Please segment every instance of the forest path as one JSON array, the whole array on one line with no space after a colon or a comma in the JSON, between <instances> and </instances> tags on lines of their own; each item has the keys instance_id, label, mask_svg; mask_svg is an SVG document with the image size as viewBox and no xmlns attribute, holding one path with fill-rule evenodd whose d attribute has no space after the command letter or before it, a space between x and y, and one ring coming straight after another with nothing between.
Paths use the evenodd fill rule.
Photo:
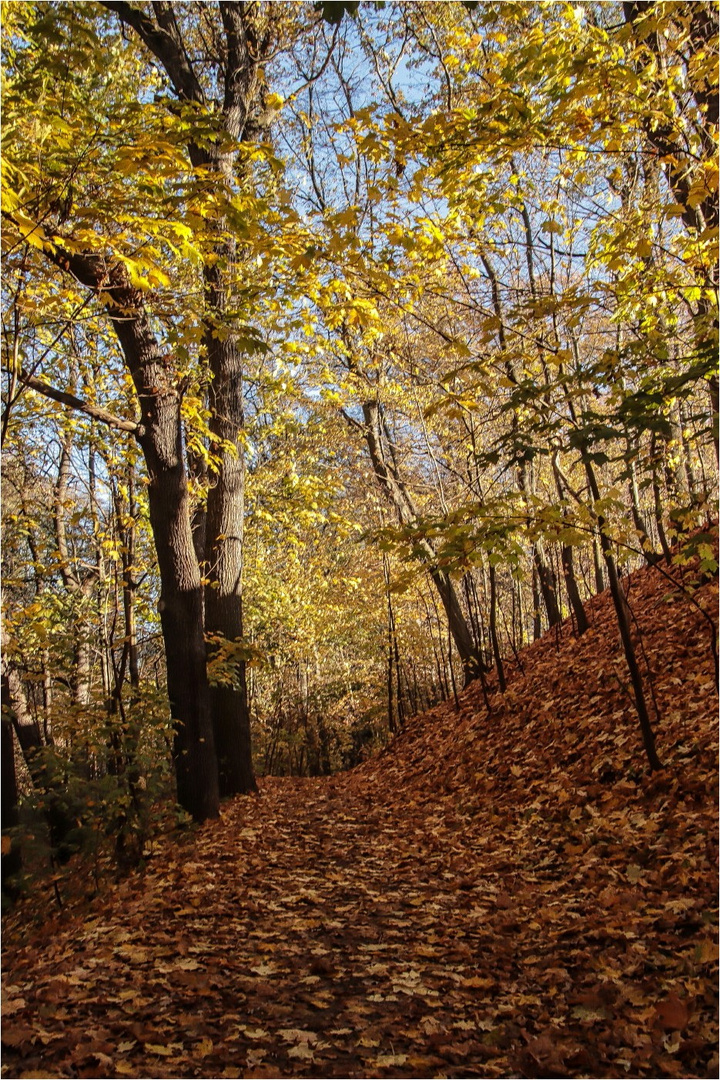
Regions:
<instances>
[{"instance_id":1,"label":"forest path","mask_svg":"<svg viewBox=\"0 0 720 1080\"><path fill-rule=\"evenodd\" d=\"M465 839L445 828L441 837L422 817L400 820L337 780L265 780L260 798L241 798L225 805L222 826L206 825L184 849L166 850L143 876L124 881L112 898L71 925L44 926L42 959L30 942L12 957L4 1074L61 1076L447 1076L462 1061L462 1075L508 1075L505 1051L517 1041L518 957L508 921L516 900L500 889L498 873L485 873ZM31 1024L13 1019L18 1001Z\"/></svg>"}]
</instances>

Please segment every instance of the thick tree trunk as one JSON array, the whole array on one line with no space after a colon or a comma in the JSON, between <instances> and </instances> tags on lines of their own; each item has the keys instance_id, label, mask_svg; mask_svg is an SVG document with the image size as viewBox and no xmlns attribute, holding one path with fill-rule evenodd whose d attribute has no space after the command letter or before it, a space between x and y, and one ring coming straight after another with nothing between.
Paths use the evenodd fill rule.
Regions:
<instances>
[{"instance_id":1,"label":"thick tree trunk","mask_svg":"<svg viewBox=\"0 0 720 1080\"><path fill-rule=\"evenodd\" d=\"M115 290L109 312L121 309L113 321L140 398L144 430L141 440L151 475L150 506L156 543L171 541L172 552L159 552L163 580L162 615L167 656L169 690L176 727L176 763L180 801L199 819L217 813L217 764L210 766L216 735L222 793L251 790L255 787L250 754L250 731L243 661L238 662L236 685L209 687L205 670L204 615L210 637L235 642L243 637L241 598L243 491L241 372L235 345L227 336L226 305L232 290L232 254L230 242L219 245L220 262L206 265L205 348L211 375L211 431L220 460L218 476L208 495L207 517L198 512L191 527L176 395L148 327L143 307L125 286ZM263 98L265 61L270 53L276 25L254 4L229 2L218 5L223 34L215 42L222 51L222 89L214 104L220 122L234 149L189 138L188 153L193 167L215 171L219 188L230 194L237 170L237 144L258 134L257 114ZM126 2L108 2L104 5L135 31L165 71L177 99L207 107L206 92L171 4L152 4L152 14ZM203 598L198 563L205 562L212 583ZM225 230L221 211L217 231Z\"/></svg>"},{"instance_id":2,"label":"thick tree trunk","mask_svg":"<svg viewBox=\"0 0 720 1080\"><path fill-rule=\"evenodd\" d=\"M145 305L145 293L130 284L124 265L110 263L101 255L71 253L57 240L45 253L54 263L96 293L101 294L137 393L140 410L140 424L128 422L143 451L149 477L148 496L151 524L161 580L160 614L166 657L168 693L175 734L173 752L179 802L198 822L219 815L219 794L206 665L201 577L193 542L181 412L181 394L176 367L156 340Z\"/></svg>"},{"instance_id":3,"label":"thick tree trunk","mask_svg":"<svg viewBox=\"0 0 720 1080\"><path fill-rule=\"evenodd\" d=\"M166 657L168 692L175 731L173 751L179 802L198 822L217 815L219 810L218 783L207 676L201 581L190 528L189 499L184 469L179 402L176 397L165 395L154 403L151 425L142 439L150 480L148 492L151 524L157 553L161 580L160 614Z\"/></svg>"},{"instance_id":4,"label":"thick tree trunk","mask_svg":"<svg viewBox=\"0 0 720 1080\"><path fill-rule=\"evenodd\" d=\"M436 567L431 567L429 571L443 604L450 633L459 654L463 669L465 686L479 675L481 661L451 578L443 571Z\"/></svg>"},{"instance_id":5,"label":"thick tree trunk","mask_svg":"<svg viewBox=\"0 0 720 1080\"><path fill-rule=\"evenodd\" d=\"M175 733L173 749L178 801L198 822L219 815L219 792L206 665L201 577L193 543L179 395L173 380L173 365L166 363L137 294L124 284L114 289L112 319L137 391L141 410L141 433L138 437L144 453L149 477L148 496L151 522L161 580L160 614L166 657L168 692ZM122 309L123 315L115 315L115 304Z\"/></svg>"},{"instance_id":6,"label":"thick tree trunk","mask_svg":"<svg viewBox=\"0 0 720 1080\"><path fill-rule=\"evenodd\" d=\"M537 567L533 559L532 568L532 590L533 612L533 641L538 641L542 633L542 628L540 606L540 594L538 584L538 580Z\"/></svg>"},{"instance_id":7,"label":"thick tree trunk","mask_svg":"<svg viewBox=\"0 0 720 1080\"><path fill-rule=\"evenodd\" d=\"M239 433L242 427L241 366L225 317L228 297L232 295L232 243L227 241L218 247L219 262L205 266L205 349L213 381L210 391L211 431L220 463L217 479L208 492L207 515L195 515L194 541L197 560L206 564L211 583L205 594L205 615L211 653L220 646L212 638L235 642L243 635L241 593L244 465ZM264 65L270 53L276 28L273 20L265 18L261 5L227 2L218 5L223 34L215 42L222 50L223 93L214 102L222 128L235 148L240 141L250 141L262 131L257 116L265 88ZM153 4L153 18L134 4L108 1L104 6L116 12L125 24L132 27L163 67L178 99L207 107L202 81L170 4ZM251 758L250 729L244 662L237 661L235 685L211 687L210 694L213 725L217 746L220 789L223 795L255 789ZM215 171L219 188L230 194L237 175L237 150L190 140L187 147L192 166ZM216 223L219 231L226 231L222 217Z\"/></svg>"},{"instance_id":8,"label":"thick tree trunk","mask_svg":"<svg viewBox=\"0 0 720 1080\"><path fill-rule=\"evenodd\" d=\"M210 391L211 420L210 425L213 451L220 459L218 473L208 491L206 523L206 561L208 568L208 584L205 591L205 628L209 639L208 654L210 661L223 642L241 644L243 635L242 588L245 464L241 434L244 422L242 390L242 361L228 326L218 336L209 329L205 339L206 353L212 376ZM232 683L211 686L211 705L221 796L254 791L256 787L252 764L250 721L247 699L245 660L239 656L234 663L235 676ZM222 276L213 268L206 270L206 291L209 310L217 321L222 319L225 305Z\"/></svg>"}]
</instances>

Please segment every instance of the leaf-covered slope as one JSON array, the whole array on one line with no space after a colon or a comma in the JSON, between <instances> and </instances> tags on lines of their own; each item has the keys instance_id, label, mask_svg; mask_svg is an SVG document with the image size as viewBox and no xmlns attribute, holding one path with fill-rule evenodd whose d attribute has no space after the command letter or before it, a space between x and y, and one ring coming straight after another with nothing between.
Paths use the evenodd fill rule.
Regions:
<instances>
[{"instance_id":1,"label":"leaf-covered slope","mask_svg":"<svg viewBox=\"0 0 720 1080\"><path fill-rule=\"evenodd\" d=\"M717 607L717 581L698 588L694 570L664 569L644 568L623 580L661 761L667 768L654 780L648 780L639 726L610 594L605 592L586 603L591 629L578 639L569 620L507 662L511 672L506 696L498 694L492 677L488 704L478 680L459 696L459 710L451 700L410 721L401 735L378 757L351 773L353 783L372 786L379 799L406 802L410 791L419 800L448 796L462 810L496 806L499 800L517 805L518 811L553 807L562 788L584 784L590 802L617 788L629 795L658 788L684 786L690 773L715 768L717 697L714 682L713 647Z\"/></svg>"},{"instance_id":2,"label":"leaf-covered slope","mask_svg":"<svg viewBox=\"0 0 720 1080\"><path fill-rule=\"evenodd\" d=\"M147 869L80 909L19 933L22 908L10 919L6 938L3 1075L99 1077L554 1077L699 1077L716 1075L715 764L716 701L707 623L655 570L630 578L629 602L641 628L661 715L657 739L666 770L651 777L645 770L608 596L591 602L592 632L577 642L568 627L525 650L504 701L493 692L489 717L480 688L473 686L459 700L415 719L381 757L348 774L321 780L264 780L261 798L241 797L225 805L222 819L158 850ZM695 600L714 615L718 588L712 583L697 592Z\"/></svg>"}]
</instances>

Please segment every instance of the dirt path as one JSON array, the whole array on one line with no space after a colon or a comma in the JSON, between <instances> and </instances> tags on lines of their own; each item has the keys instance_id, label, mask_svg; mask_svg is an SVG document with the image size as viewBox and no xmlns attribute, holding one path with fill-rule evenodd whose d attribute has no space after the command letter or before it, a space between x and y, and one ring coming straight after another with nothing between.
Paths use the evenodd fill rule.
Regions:
<instances>
[{"instance_id":1,"label":"dirt path","mask_svg":"<svg viewBox=\"0 0 720 1080\"><path fill-rule=\"evenodd\" d=\"M486 906L497 903L498 881L468 878L468 847L439 844L421 823L396 822L361 796L343 795L337 781L266 781L261 799L240 799L226 809L222 829L201 829L195 846L170 859L162 855L143 878L126 882L112 904L53 934L45 927L42 963L32 943L8 958L12 982L6 989L11 1014L5 1025L4 1075L16 1077L40 1068L55 1076L435 1076L464 1062L463 1075L507 1075L504 1051L516 1035L516 1024L503 1021L517 1011L513 982L518 962L510 937L491 948Z\"/></svg>"}]
</instances>

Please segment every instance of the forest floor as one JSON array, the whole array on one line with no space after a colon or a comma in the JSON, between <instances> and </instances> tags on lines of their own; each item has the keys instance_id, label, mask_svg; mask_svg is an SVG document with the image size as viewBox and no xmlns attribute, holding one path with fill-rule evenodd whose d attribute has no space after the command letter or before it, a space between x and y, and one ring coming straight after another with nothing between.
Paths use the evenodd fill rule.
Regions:
<instances>
[{"instance_id":1,"label":"forest floor","mask_svg":"<svg viewBox=\"0 0 720 1080\"><path fill-rule=\"evenodd\" d=\"M644 672L658 704L657 742L664 769L652 776L646 767L609 595L589 601L590 632L576 640L569 624L526 649L512 668L504 699L491 687L489 715L480 686L412 721L382 754L350 773L322 779L264 779L260 795L225 803L221 820L161 842L146 868L88 900L40 921L37 900L24 901L6 920L2 1039L4 1077L717 1077L717 705L708 621L658 571L646 569L625 580L636 628L642 630ZM715 618L717 585L708 583L694 597Z\"/></svg>"}]
</instances>

